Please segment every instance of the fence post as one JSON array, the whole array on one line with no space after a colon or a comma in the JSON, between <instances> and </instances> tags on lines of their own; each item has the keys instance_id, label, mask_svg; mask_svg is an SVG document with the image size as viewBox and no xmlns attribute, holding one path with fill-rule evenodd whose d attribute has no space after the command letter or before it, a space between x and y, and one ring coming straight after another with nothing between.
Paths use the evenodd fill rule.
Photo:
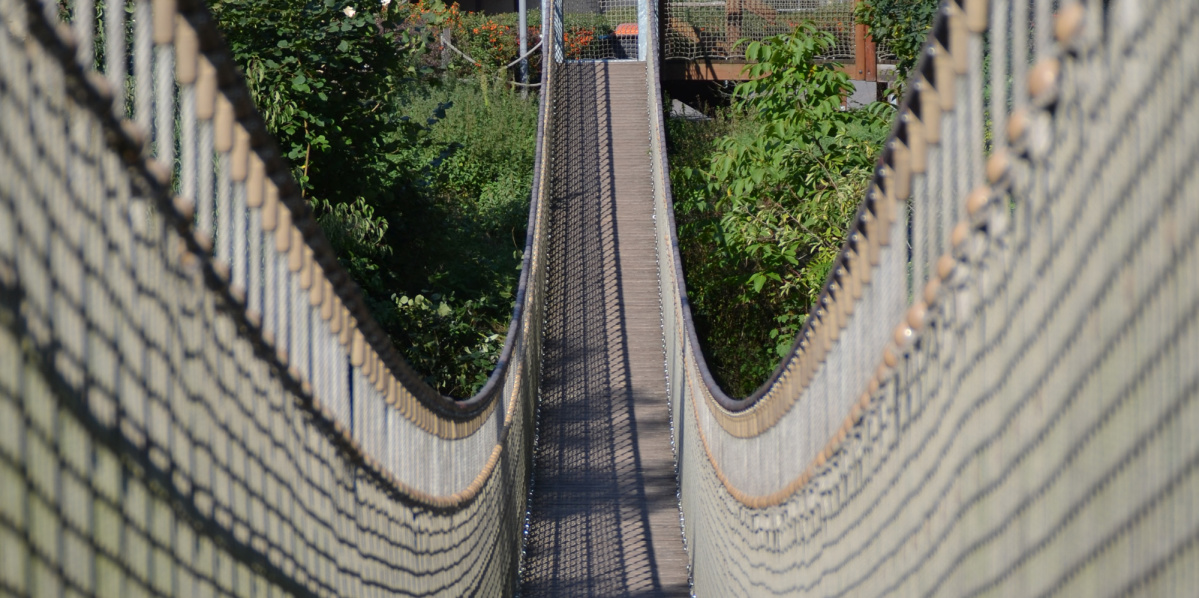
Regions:
<instances>
[{"instance_id":1,"label":"fence post","mask_svg":"<svg viewBox=\"0 0 1199 598\"><path fill-rule=\"evenodd\" d=\"M522 88L522 98L527 98L528 94L528 58L524 55L528 52L527 25L527 0L518 0L519 26L519 57L521 55L519 79L520 83L525 84ZM544 12L542 16L544 20Z\"/></svg>"},{"instance_id":2,"label":"fence post","mask_svg":"<svg viewBox=\"0 0 1199 598\"><path fill-rule=\"evenodd\" d=\"M877 48L867 26L862 24L854 24L855 38L855 79L872 82L877 81Z\"/></svg>"},{"instance_id":3,"label":"fence post","mask_svg":"<svg viewBox=\"0 0 1199 598\"><path fill-rule=\"evenodd\" d=\"M650 17L649 19L650 3L653 0L637 0L638 39L637 44L638 60L647 60L648 56L648 49L647 45L649 37Z\"/></svg>"},{"instance_id":4,"label":"fence post","mask_svg":"<svg viewBox=\"0 0 1199 598\"><path fill-rule=\"evenodd\" d=\"M877 48L866 25L855 23L854 28L855 66L853 79L873 82L877 82ZM862 0L855 0L853 4L856 12L856 7Z\"/></svg>"}]
</instances>

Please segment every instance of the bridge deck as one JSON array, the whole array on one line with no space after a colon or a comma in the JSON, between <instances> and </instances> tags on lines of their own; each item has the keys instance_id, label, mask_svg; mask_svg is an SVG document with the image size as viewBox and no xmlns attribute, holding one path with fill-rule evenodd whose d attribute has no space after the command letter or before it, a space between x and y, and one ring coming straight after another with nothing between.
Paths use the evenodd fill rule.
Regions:
<instances>
[{"instance_id":1,"label":"bridge deck","mask_svg":"<svg viewBox=\"0 0 1199 598\"><path fill-rule=\"evenodd\" d=\"M550 200L550 243L544 359L539 428L523 593L528 596L686 596L690 590L681 538L665 388L657 270L654 247L645 64L631 63L568 63L559 72Z\"/></svg>"}]
</instances>

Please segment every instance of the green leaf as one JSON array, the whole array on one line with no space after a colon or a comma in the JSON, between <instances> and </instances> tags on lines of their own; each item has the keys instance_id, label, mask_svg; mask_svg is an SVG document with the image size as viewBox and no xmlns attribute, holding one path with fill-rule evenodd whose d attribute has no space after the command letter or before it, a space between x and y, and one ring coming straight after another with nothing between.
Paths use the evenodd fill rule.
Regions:
<instances>
[{"instance_id":1,"label":"green leaf","mask_svg":"<svg viewBox=\"0 0 1199 598\"><path fill-rule=\"evenodd\" d=\"M767 281L767 277L762 273L755 273L750 277L749 281L755 293L759 293Z\"/></svg>"}]
</instances>

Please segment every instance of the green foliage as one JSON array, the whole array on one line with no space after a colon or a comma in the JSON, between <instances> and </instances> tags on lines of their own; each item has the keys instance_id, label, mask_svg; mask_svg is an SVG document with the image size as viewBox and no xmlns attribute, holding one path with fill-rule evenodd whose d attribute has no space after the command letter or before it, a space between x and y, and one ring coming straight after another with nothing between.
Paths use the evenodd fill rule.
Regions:
<instances>
[{"instance_id":1,"label":"green foliage","mask_svg":"<svg viewBox=\"0 0 1199 598\"><path fill-rule=\"evenodd\" d=\"M518 15L514 13L491 15L470 12L462 14L453 31L453 39L465 53L481 63L484 69L494 71L510 63L519 56L519 28ZM530 49L540 40L541 26L540 11L529 11L527 18L527 38ZM464 66L468 71L477 67L455 57L455 62L450 66ZM534 53L531 57L531 73L540 62L540 54Z\"/></svg>"},{"instance_id":2,"label":"green foliage","mask_svg":"<svg viewBox=\"0 0 1199 598\"><path fill-rule=\"evenodd\" d=\"M519 40L518 13L487 14L461 11L457 3L446 4L440 0L418 0L407 5L410 12L405 22L405 28L420 30L427 29L438 39L448 30L454 46L478 63L472 62L446 48L438 55L426 55L426 64L454 72L472 72L480 68L494 73L518 57ZM527 15L527 37L530 49L540 38L541 19L539 10L530 10ZM540 57L537 52L529 56L531 73L536 70ZM434 45L441 45L438 40Z\"/></svg>"},{"instance_id":3,"label":"green foliage","mask_svg":"<svg viewBox=\"0 0 1199 598\"><path fill-rule=\"evenodd\" d=\"M896 67L900 89L904 86L911 71L915 68L939 6L940 0L863 0L856 6L855 15L858 22L868 26L875 41L889 49L896 57Z\"/></svg>"},{"instance_id":4,"label":"green foliage","mask_svg":"<svg viewBox=\"0 0 1199 598\"><path fill-rule=\"evenodd\" d=\"M419 160L426 165L419 182L420 193L407 195L398 203L394 229L388 232L389 243L403 259L394 261L391 295L393 310L387 325L398 347L418 371L444 393L464 398L480 387L498 359L513 308L513 299L524 247L535 146L537 103L505 88L485 73L473 80L446 79L434 86L411 87L398 101L404 114L414 120L421 115L442 110L443 116L423 132ZM425 306L418 297L428 298Z\"/></svg>"},{"instance_id":5,"label":"green foliage","mask_svg":"<svg viewBox=\"0 0 1199 598\"><path fill-rule=\"evenodd\" d=\"M473 300L457 301L453 295L432 294L428 298L418 293L414 296L398 295L393 297L397 325L404 330L409 341L403 349L406 358L419 372L432 372L425 377L431 385L453 396L465 397L482 387L496 363L504 342L506 330L495 330L495 306L488 296Z\"/></svg>"},{"instance_id":6,"label":"green foliage","mask_svg":"<svg viewBox=\"0 0 1199 598\"><path fill-rule=\"evenodd\" d=\"M730 394L746 395L765 379L799 330L842 245L846 228L868 184L873 162L886 135L892 109L885 103L854 111L842 110L842 98L853 90L846 76L831 65L813 62L834 40L807 22L792 32L748 45L751 80L736 86L733 119L748 121L727 127L726 135L711 140L705 153L703 135L698 135L700 148L679 148L689 138L678 131L687 124L672 125L674 155L684 154L683 161L672 156L672 176L690 294L714 373ZM706 165L696 166L696 154L710 154Z\"/></svg>"},{"instance_id":7,"label":"green foliage","mask_svg":"<svg viewBox=\"0 0 1199 598\"><path fill-rule=\"evenodd\" d=\"M254 0L214 0L210 4L237 62L242 66L261 114L294 168L295 177L308 197L337 204L351 202L361 197L372 203L398 183L411 179L411 171L419 167L406 160L406 148L412 145L417 129L397 120L391 109L391 97L420 74L416 63L426 44L419 31L400 30L407 14L403 4L382 5L377 2L346 2L339 0L269 3Z\"/></svg>"},{"instance_id":8,"label":"green foliage","mask_svg":"<svg viewBox=\"0 0 1199 598\"><path fill-rule=\"evenodd\" d=\"M380 265L393 255L392 249L386 242L388 223L386 219L376 214L374 207L366 203L361 197L352 202L330 205L326 203L318 222L332 246L337 249L345 266L365 288L372 289L382 285Z\"/></svg>"},{"instance_id":9,"label":"green foliage","mask_svg":"<svg viewBox=\"0 0 1199 598\"><path fill-rule=\"evenodd\" d=\"M442 108L447 116L429 131L430 146L425 150L424 161L431 164L430 190L449 199L456 198L455 205L486 226L503 228L524 227L531 180L535 140L537 102L522 99L518 93L511 93L497 80L482 72L471 80L444 79L439 85L410 89L402 99L406 113L413 118Z\"/></svg>"},{"instance_id":10,"label":"green foliage","mask_svg":"<svg viewBox=\"0 0 1199 598\"><path fill-rule=\"evenodd\" d=\"M476 70L469 81L434 76L430 66L438 63L428 52L430 30L448 25L445 14L400 2L311 0L303 3L268 4L259 0L217 0L211 5L269 129L275 134L340 261L363 290L368 307L402 353L440 392L459 397L470 396L485 380L497 361L511 313L523 245L532 170L537 105L535 95L524 101L490 70Z\"/></svg>"}]
</instances>

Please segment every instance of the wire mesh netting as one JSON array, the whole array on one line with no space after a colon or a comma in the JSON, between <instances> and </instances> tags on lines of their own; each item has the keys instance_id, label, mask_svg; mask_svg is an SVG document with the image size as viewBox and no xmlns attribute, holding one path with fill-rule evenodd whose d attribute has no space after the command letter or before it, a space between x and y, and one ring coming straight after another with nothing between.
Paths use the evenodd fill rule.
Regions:
<instances>
[{"instance_id":1,"label":"wire mesh netting","mask_svg":"<svg viewBox=\"0 0 1199 598\"><path fill-rule=\"evenodd\" d=\"M1185 0L948 1L829 286L780 373L756 398L733 401L710 383L691 327L674 235L655 42L646 61L665 361L690 568L698 595L1192 595L1199 580L1199 170L1199 5ZM535 395L540 351L542 269L533 266L512 374L474 417L440 417L408 387L324 274L333 265L284 199L262 131L233 72L220 54L194 62L203 7L137 0L131 13L132 38L109 36L103 76L91 75L97 30L125 32L125 19L91 20L95 4L80 0L73 26L58 27L57 4L0 0L0 594L20 596L494 595L516 588ZM532 259L545 259L543 212L534 212ZM578 12L624 23L623 5ZM552 64L546 68L547 102L555 89Z\"/></svg>"},{"instance_id":2,"label":"wire mesh netting","mask_svg":"<svg viewBox=\"0 0 1199 598\"><path fill-rule=\"evenodd\" d=\"M530 319L514 329L510 364L490 392L460 406L433 395L386 354L343 274L301 203L288 195L295 190L203 5L148 0L72 3L0 0L0 596L463 595L512 592L516 584L529 465L524 458L498 459L498 454L527 455L538 360L523 359L525 348L538 355L538 261L526 262ZM440 414L447 405L463 412L455 418Z\"/></svg>"},{"instance_id":3,"label":"wire mesh netting","mask_svg":"<svg viewBox=\"0 0 1199 598\"><path fill-rule=\"evenodd\" d=\"M0 593L17 596L318 595L368 595L372 592L465 593L475 585L511 586L515 560L495 548L519 537L519 507L504 508L511 490L492 483L472 505L448 515L407 500L360 459L349 458L341 436L306 404L296 383L262 357L262 349L238 332L244 322L209 288L175 228L161 218L152 183L133 176L121 155L105 147L106 132L90 107L71 94L57 58L6 27L0 30L0 173L0 403ZM8 18L14 2L0 0L0 8Z\"/></svg>"},{"instance_id":4,"label":"wire mesh netting","mask_svg":"<svg viewBox=\"0 0 1199 598\"><path fill-rule=\"evenodd\" d=\"M656 157L664 325L684 524L696 594L720 596L983 596L1194 595L1199 563L1199 268L1199 52L1199 5L1188 0L968 1L946 1L867 198L819 303L776 377L754 396L740 401L723 395L707 374L689 317L673 235L664 158ZM657 147L662 148L661 117L651 110Z\"/></svg>"},{"instance_id":5,"label":"wire mesh netting","mask_svg":"<svg viewBox=\"0 0 1199 598\"><path fill-rule=\"evenodd\" d=\"M555 3L562 6L564 31L563 46L566 60L638 59L638 0L559 0Z\"/></svg>"},{"instance_id":6,"label":"wire mesh netting","mask_svg":"<svg viewBox=\"0 0 1199 598\"><path fill-rule=\"evenodd\" d=\"M741 40L756 41L775 35L791 32L800 22L811 21L820 30L834 35L835 44L823 59L852 62L855 56L854 0L707 0L683 1L667 0L663 2L664 42L664 59L743 58L746 44Z\"/></svg>"},{"instance_id":7,"label":"wire mesh netting","mask_svg":"<svg viewBox=\"0 0 1199 598\"><path fill-rule=\"evenodd\" d=\"M876 60L877 64L894 64L898 58L886 42L875 42L876 52Z\"/></svg>"}]
</instances>

